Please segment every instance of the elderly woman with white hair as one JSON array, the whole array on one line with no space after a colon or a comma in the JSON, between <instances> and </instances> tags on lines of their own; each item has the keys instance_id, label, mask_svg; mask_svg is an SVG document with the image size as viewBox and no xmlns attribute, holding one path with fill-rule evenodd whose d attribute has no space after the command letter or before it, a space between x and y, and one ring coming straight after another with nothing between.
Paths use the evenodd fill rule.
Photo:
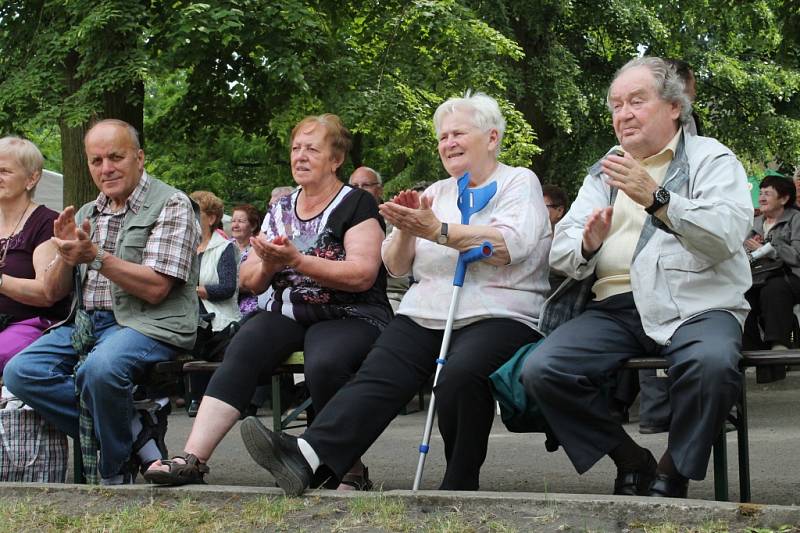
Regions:
<instances>
[{"instance_id":1,"label":"elderly woman with white hair","mask_svg":"<svg viewBox=\"0 0 800 533\"><path fill-rule=\"evenodd\" d=\"M37 147L30 141L14 137L5 137L0 140L0 373L11 358L41 336L44 330L56 321L65 317L68 310L68 299L55 302L44 290L42 279L47 266L56 256L56 249L49 239L53 236L53 223L59 213L33 202L33 194L42 174L43 156Z\"/></svg>"},{"instance_id":2,"label":"elderly woman with white hair","mask_svg":"<svg viewBox=\"0 0 800 533\"><path fill-rule=\"evenodd\" d=\"M402 300L396 315L379 337L355 377L336 394L301 437L272 433L254 418L245 419L241 429L246 446L256 462L273 473L279 485L289 494L299 494L308 487L314 472L322 463L340 477L363 454L434 372L446 322L458 254L488 241L495 247L492 258L470 265L455 318L448 356L435 389L447 467L440 488L444 490L478 490L480 468L485 459L495 406L487 377L512 356L518 348L541 337L535 326L548 289L547 259L552 235L539 181L529 169L509 167L497 160L506 123L495 100L481 93L448 100L433 115L440 157L449 178L436 182L421 193L406 190L381 206L381 213L395 228L383 243L382 256L392 276L412 276L416 280ZM457 204L458 178L469 172L469 186L476 189L496 182L496 194L483 209L472 216L469 225L463 225Z\"/></svg>"}]
</instances>

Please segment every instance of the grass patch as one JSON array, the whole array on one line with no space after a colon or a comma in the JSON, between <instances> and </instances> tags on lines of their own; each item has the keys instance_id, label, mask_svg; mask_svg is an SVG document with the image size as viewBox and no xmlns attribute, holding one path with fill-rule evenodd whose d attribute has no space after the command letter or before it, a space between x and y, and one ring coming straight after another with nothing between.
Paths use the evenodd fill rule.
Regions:
<instances>
[{"instance_id":1,"label":"grass patch","mask_svg":"<svg viewBox=\"0 0 800 533\"><path fill-rule=\"evenodd\" d=\"M389 498L381 493L365 496L359 496L346 500L348 516L338 521L337 525L344 528L356 525L391 531L410 531L413 527L407 517L407 511L405 503L395 498Z\"/></svg>"},{"instance_id":2,"label":"grass patch","mask_svg":"<svg viewBox=\"0 0 800 533\"><path fill-rule=\"evenodd\" d=\"M53 531L82 533L86 531L111 531L125 533L143 532L170 533L176 531L194 531L201 532L222 530L223 523L214 524L214 512L189 500L183 500L175 506L153 504L137 506L131 505L118 509L97 513L71 514L62 512L49 505L26 502L4 502L0 507L0 531Z\"/></svg>"},{"instance_id":3,"label":"grass patch","mask_svg":"<svg viewBox=\"0 0 800 533\"><path fill-rule=\"evenodd\" d=\"M668 522L659 524L647 523L643 522L631 523L630 527L635 530L640 530L646 533L726 533L730 531L730 527L727 523L720 521L710 521L693 527L689 527Z\"/></svg>"},{"instance_id":4,"label":"grass patch","mask_svg":"<svg viewBox=\"0 0 800 533\"><path fill-rule=\"evenodd\" d=\"M297 498L289 498L285 497L271 498L262 496L254 500L246 502L243 506L241 514L242 520L249 525L260 526L269 525L277 529L284 529L288 527L287 519L287 515L300 511L306 508L304 500Z\"/></svg>"}]
</instances>

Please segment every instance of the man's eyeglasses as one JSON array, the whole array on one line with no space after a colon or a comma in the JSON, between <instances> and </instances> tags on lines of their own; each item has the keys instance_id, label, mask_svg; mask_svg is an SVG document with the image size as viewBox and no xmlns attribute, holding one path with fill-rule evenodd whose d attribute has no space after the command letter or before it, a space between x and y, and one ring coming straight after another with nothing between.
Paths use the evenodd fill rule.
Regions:
<instances>
[{"instance_id":1,"label":"man's eyeglasses","mask_svg":"<svg viewBox=\"0 0 800 533\"><path fill-rule=\"evenodd\" d=\"M561 205L553 204L545 204L547 208L554 209L561 207L562 207Z\"/></svg>"},{"instance_id":2,"label":"man's eyeglasses","mask_svg":"<svg viewBox=\"0 0 800 533\"><path fill-rule=\"evenodd\" d=\"M370 182L368 183L357 184L351 183L350 186L352 187L361 189L371 187L382 185L378 182Z\"/></svg>"}]
</instances>

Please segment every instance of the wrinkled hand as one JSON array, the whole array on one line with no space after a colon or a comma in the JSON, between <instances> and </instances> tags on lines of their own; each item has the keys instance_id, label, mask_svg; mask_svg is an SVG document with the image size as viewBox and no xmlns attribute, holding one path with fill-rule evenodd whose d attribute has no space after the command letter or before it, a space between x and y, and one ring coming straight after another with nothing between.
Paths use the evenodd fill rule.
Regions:
<instances>
[{"instance_id":1,"label":"wrinkled hand","mask_svg":"<svg viewBox=\"0 0 800 533\"><path fill-rule=\"evenodd\" d=\"M75 208L72 206L68 206L62 211L54 222L54 236L60 239L67 240L72 240L77 239L77 226L75 222Z\"/></svg>"},{"instance_id":2,"label":"wrinkled hand","mask_svg":"<svg viewBox=\"0 0 800 533\"><path fill-rule=\"evenodd\" d=\"M613 207L608 207L604 208L596 208L589 217L584 227L582 242L582 249L585 259L591 257L600 247L609 234L613 212Z\"/></svg>"},{"instance_id":3,"label":"wrinkled hand","mask_svg":"<svg viewBox=\"0 0 800 533\"><path fill-rule=\"evenodd\" d=\"M298 265L302 257L300 253L287 236L280 236L276 237L270 241L262 235L250 239L254 251L266 266L276 268L282 268L286 266L294 268Z\"/></svg>"},{"instance_id":4,"label":"wrinkled hand","mask_svg":"<svg viewBox=\"0 0 800 533\"><path fill-rule=\"evenodd\" d=\"M413 196L400 194L391 201L380 205L380 214L397 229L418 237L430 240L435 240L441 228L441 223L431 209L432 199L426 196L419 197L415 191L410 191L417 195L418 207L409 207L414 204ZM395 202L398 198L401 203Z\"/></svg>"},{"instance_id":5,"label":"wrinkled hand","mask_svg":"<svg viewBox=\"0 0 800 533\"><path fill-rule=\"evenodd\" d=\"M394 197L391 201L396 204L413 209L418 209L420 205L420 196L418 192L413 190L403 190Z\"/></svg>"},{"instance_id":6,"label":"wrinkled hand","mask_svg":"<svg viewBox=\"0 0 800 533\"><path fill-rule=\"evenodd\" d=\"M601 161L603 171L608 177L607 183L611 186L619 188L631 199L644 207L650 207L653 202L653 193L659 186L652 178L641 164L627 152L623 157L616 155L610 155Z\"/></svg>"},{"instance_id":7,"label":"wrinkled hand","mask_svg":"<svg viewBox=\"0 0 800 533\"><path fill-rule=\"evenodd\" d=\"M80 227L69 228L68 223L62 235L67 235L72 234L76 237L72 239L66 238L51 237L51 241L55 244L59 254L64 260L67 265L74 266L81 264L90 263L96 257L98 249L96 245L90 240L90 225L88 219L85 219Z\"/></svg>"},{"instance_id":8,"label":"wrinkled hand","mask_svg":"<svg viewBox=\"0 0 800 533\"><path fill-rule=\"evenodd\" d=\"M756 250L764 246L762 238L758 234L752 238L745 240L744 245L747 250L751 252Z\"/></svg>"}]
</instances>

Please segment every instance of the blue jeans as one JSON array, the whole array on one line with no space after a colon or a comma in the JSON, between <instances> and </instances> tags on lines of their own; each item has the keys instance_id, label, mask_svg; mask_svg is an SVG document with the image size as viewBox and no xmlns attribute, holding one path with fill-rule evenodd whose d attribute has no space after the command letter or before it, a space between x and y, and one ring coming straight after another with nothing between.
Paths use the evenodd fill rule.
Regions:
<instances>
[{"instance_id":1,"label":"blue jeans","mask_svg":"<svg viewBox=\"0 0 800 533\"><path fill-rule=\"evenodd\" d=\"M3 374L4 382L10 391L71 437L77 438L79 434L79 416L75 379L94 417L94 425L101 451L98 468L101 476L107 478L119 473L131 454L134 437L131 431L131 422L134 415L133 400L133 380L154 363L174 359L176 348L150 338L130 328L119 326L110 310L90 312L97 342L75 377L72 373L79 359L71 344L72 324L61 326L47 333L21 352L8 363Z\"/></svg>"}]
</instances>

